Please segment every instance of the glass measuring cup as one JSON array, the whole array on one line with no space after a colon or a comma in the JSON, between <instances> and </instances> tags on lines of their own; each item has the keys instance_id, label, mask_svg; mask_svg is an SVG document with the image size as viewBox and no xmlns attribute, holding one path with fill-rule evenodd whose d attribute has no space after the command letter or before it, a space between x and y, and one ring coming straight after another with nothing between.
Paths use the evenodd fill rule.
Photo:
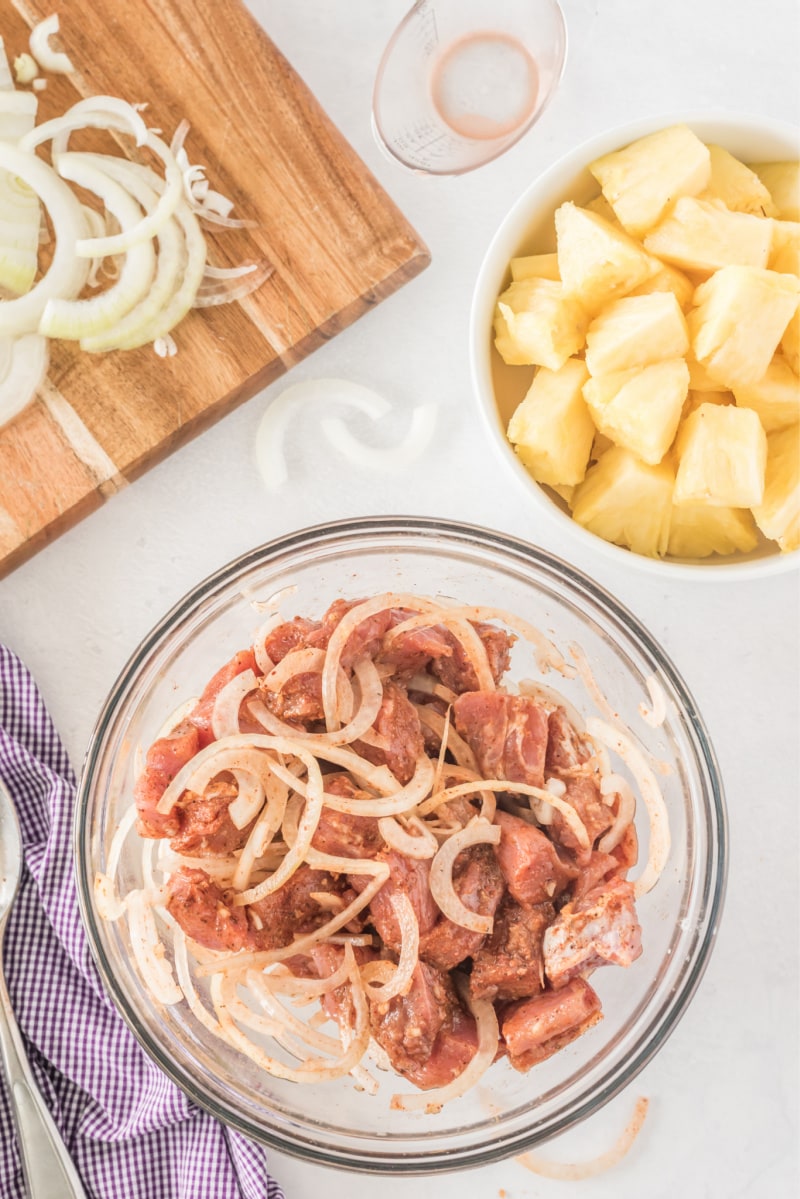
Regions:
<instances>
[{"instance_id":1,"label":"glass measuring cup","mask_svg":"<svg viewBox=\"0 0 800 1199\"><path fill-rule=\"evenodd\" d=\"M496 158L516 142L540 116L558 85L565 64L567 40L563 13L555 0L418 0L394 32L379 64L373 96L373 127L379 144L393 159L420 173L446 175L465 173Z\"/></svg>"}]
</instances>

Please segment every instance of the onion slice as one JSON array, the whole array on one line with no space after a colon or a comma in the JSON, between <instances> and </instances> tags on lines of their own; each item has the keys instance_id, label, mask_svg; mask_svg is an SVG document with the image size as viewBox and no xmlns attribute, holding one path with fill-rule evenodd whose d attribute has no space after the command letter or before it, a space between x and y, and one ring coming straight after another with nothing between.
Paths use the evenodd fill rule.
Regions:
<instances>
[{"instance_id":1,"label":"onion slice","mask_svg":"<svg viewBox=\"0 0 800 1199\"><path fill-rule=\"evenodd\" d=\"M45 338L35 334L26 334L20 337L9 339L7 367L0 383L0 426L10 421L32 401L46 376L49 358L48 344Z\"/></svg>"},{"instance_id":2,"label":"onion slice","mask_svg":"<svg viewBox=\"0 0 800 1199\"><path fill-rule=\"evenodd\" d=\"M658 783L643 755L626 734L595 717L587 719L587 732L617 754L629 768L635 779L641 796L646 806L650 823L650 831L647 862L641 875L633 884L636 898L650 891L660 876L668 860L671 843L668 812Z\"/></svg>"},{"instance_id":3,"label":"onion slice","mask_svg":"<svg viewBox=\"0 0 800 1199\"><path fill-rule=\"evenodd\" d=\"M596 1176L614 1167L626 1156L640 1132L648 1111L649 1101L646 1097L639 1097L636 1102L633 1115L618 1139L611 1149L588 1161L580 1163L563 1163L543 1158L538 1154L528 1152L515 1158L516 1162L539 1176L560 1181L579 1181Z\"/></svg>"},{"instance_id":4,"label":"onion slice","mask_svg":"<svg viewBox=\"0 0 800 1199\"><path fill-rule=\"evenodd\" d=\"M59 32L59 15L54 13L36 24L31 31L29 41L31 54L41 68L46 71L56 74L71 74L75 69L69 57L66 53L54 50L50 44L50 38Z\"/></svg>"},{"instance_id":5,"label":"onion slice","mask_svg":"<svg viewBox=\"0 0 800 1199\"><path fill-rule=\"evenodd\" d=\"M455 924L476 932L489 935L492 931L494 920L492 916L482 915L467 908L456 893L453 883L453 869L456 858L464 849L477 844L497 845L501 839L501 827L476 816L461 830L451 835L441 846L432 861L430 873L430 889L433 897L443 914Z\"/></svg>"}]
</instances>

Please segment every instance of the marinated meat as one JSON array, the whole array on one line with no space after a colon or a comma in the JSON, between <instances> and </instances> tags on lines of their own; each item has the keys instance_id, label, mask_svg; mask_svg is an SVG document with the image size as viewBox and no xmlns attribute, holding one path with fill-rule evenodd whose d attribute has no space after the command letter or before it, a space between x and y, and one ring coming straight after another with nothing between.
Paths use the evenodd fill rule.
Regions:
<instances>
[{"instance_id":1,"label":"marinated meat","mask_svg":"<svg viewBox=\"0 0 800 1199\"><path fill-rule=\"evenodd\" d=\"M352 1027L355 1022L351 991L349 985L342 985L327 993L322 1000L323 1006L328 1015L344 1026ZM330 977L342 966L344 958L344 947L336 945L321 944L311 947L310 954L316 976L322 979ZM369 947L357 946L353 950L356 962L360 966L378 958L377 952Z\"/></svg>"},{"instance_id":2,"label":"marinated meat","mask_svg":"<svg viewBox=\"0 0 800 1199\"><path fill-rule=\"evenodd\" d=\"M559 991L549 991L514 1004L504 1013L501 1028L510 1063L515 1069L524 1072L561 1049L590 1028L602 1018L600 1000L589 984L577 977Z\"/></svg>"},{"instance_id":3,"label":"marinated meat","mask_svg":"<svg viewBox=\"0 0 800 1199\"><path fill-rule=\"evenodd\" d=\"M636 916L633 885L624 880L613 878L591 890L576 902L566 905L546 932L544 939L545 968L548 979L555 988L560 987L579 974L585 974L605 964L628 966L641 954L641 929Z\"/></svg>"},{"instance_id":4,"label":"marinated meat","mask_svg":"<svg viewBox=\"0 0 800 1199\"><path fill-rule=\"evenodd\" d=\"M207 948L218 951L236 952L249 944L249 926L245 908L231 905L226 892L201 869L182 866L170 876L167 885L167 909L188 937Z\"/></svg>"},{"instance_id":5,"label":"marinated meat","mask_svg":"<svg viewBox=\"0 0 800 1199\"><path fill-rule=\"evenodd\" d=\"M572 888L571 899L573 903L582 898L605 879L620 872L620 863L615 856L597 851L593 851L587 863L582 869Z\"/></svg>"},{"instance_id":6,"label":"marinated meat","mask_svg":"<svg viewBox=\"0 0 800 1199\"><path fill-rule=\"evenodd\" d=\"M231 660L215 674L206 686L197 704L188 718L198 731L200 749L214 741L211 723L215 701L222 688L234 678L248 669L258 673L253 652L249 650L237 652Z\"/></svg>"},{"instance_id":7,"label":"marinated meat","mask_svg":"<svg viewBox=\"0 0 800 1199\"><path fill-rule=\"evenodd\" d=\"M593 778L585 776L566 779L566 790L562 798L571 805L586 829L591 847L611 825L614 819L612 810L603 800L598 786ZM550 831L553 838L558 844L574 853L579 864L584 864L589 858L591 851L581 847L576 836L560 812L554 811Z\"/></svg>"},{"instance_id":8,"label":"marinated meat","mask_svg":"<svg viewBox=\"0 0 800 1199\"><path fill-rule=\"evenodd\" d=\"M171 847L175 852L193 856L226 856L244 846L252 828L252 822L242 829L236 827L230 817L228 808L237 794L236 784L219 781L209 785L202 796L186 791L179 802L180 819L180 830L171 841Z\"/></svg>"},{"instance_id":9,"label":"marinated meat","mask_svg":"<svg viewBox=\"0 0 800 1199\"><path fill-rule=\"evenodd\" d=\"M392 666L394 675L409 676L423 672L432 660L453 656L453 640L442 626L426 626L400 634L392 640L391 645L381 651L378 660L381 664ZM398 623L407 617L407 613L397 613L393 623ZM400 620L395 619L399 614Z\"/></svg>"},{"instance_id":10,"label":"marinated meat","mask_svg":"<svg viewBox=\"0 0 800 1199\"><path fill-rule=\"evenodd\" d=\"M385 748L378 748L361 741L353 742L353 748L371 763L378 765L385 764L400 783L405 785L413 777L418 759L424 752L424 739L419 717L403 686L389 680L384 683L383 698L373 729L384 740Z\"/></svg>"},{"instance_id":11,"label":"marinated meat","mask_svg":"<svg viewBox=\"0 0 800 1199\"><path fill-rule=\"evenodd\" d=\"M331 910L326 906L322 906L314 896L320 892L340 896L345 887L341 877L303 865L299 867L282 887L247 907L252 929L251 939L255 948L262 951L286 947L298 936L313 931L331 918Z\"/></svg>"},{"instance_id":12,"label":"marinated meat","mask_svg":"<svg viewBox=\"0 0 800 1199\"><path fill-rule=\"evenodd\" d=\"M380 649L383 637L392 623L392 611L388 609L368 617L356 626L344 645L340 659L343 668L348 669L360 658L365 657L374 658ZM354 601L336 600L325 613L320 626L310 633L305 644L315 648L326 648L334 631L348 612L364 601L360 599Z\"/></svg>"},{"instance_id":13,"label":"marinated meat","mask_svg":"<svg viewBox=\"0 0 800 1199\"><path fill-rule=\"evenodd\" d=\"M477 1024L472 1016L456 1005L437 1035L427 1060L423 1062L414 1062L404 1070L405 1077L420 1089L425 1090L446 1086L460 1075L475 1055L478 1045Z\"/></svg>"},{"instance_id":14,"label":"marinated meat","mask_svg":"<svg viewBox=\"0 0 800 1199\"><path fill-rule=\"evenodd\" d=\"M268 633L265 639L265 649L272 662L276 664L282 660L290 651L305 646L308 638L312 632L320 627L320 623L296 616L293 620L282 623Z\"/></svg>"},{"instance_id":15,"label":"marinated meat","mask_svg":"<svg viewBox=\"0 0 800 1199\"><path fill-rule=\"evenodd\" d=\"M376 818L341 812L327 806L323 808L311 845L319 851L336 857L359 858L373 858L384 845ZM324 776L324 785L327 792L349 798L360 796L367 797L367 793L359 790L346 774Z\"/></svg>"},{"instance_id":16,"label":"marinated meat","mask_svg":"<svg viewBox=\"0 0 800 1199\"><path fill-rule=\"evenodd\" d=\"M545 981L543 945L544 931L556 916L553 904L546 903L525 909L507 895L498 911L493 931L474 958L469 987L473 998L495 1001L511 1001L535 995L543 990Z\"/></svg>"},{"instance_id":17,"label":"marinated meat","mask_svg":"<svg viewBox=\"0 0 800 1199\"><path fill-rule=\"evenodd\" d=\"M545 770L548 777L573 771L591 756L591 750L569 720L564 709L559 707L548 714L548 738Z\"/></svg>"},{"instance_id":18,"label":"marinated meat","mask_svg":"<svg viewBox=\"0 0 800 1199\"><path fill-rule=\"evenodd\" d=\"M397 996L386 1003L370 1002L370 1019L373 1036L387 1054L394 1068L404 1074L429 1061L434 1044L440 1031L459 1006L452 983L448 975L420 961L414 969L410 988L406 996Z\"/></svg>"},{"instance_id":19,"label":"marinated meat","mask_svg":"<svg viewBox=\"0 0 800 1199\"><path fill-rule=\"evenodd\" d=\"M150 838L174 837L180 830L182 815L179 809L173 807L172 811L165 815L157 812L157 806L169 784L181 768L195 756L200 746L198 729L188 721L183 721L168 735L155 741L146 754L145 768L136 783L134 794L138 817L137 830L141 837Z\"/></svg>"},{"instance_id":20,"label":"marinated meat","mask_svg":"<svg viewBox=\"0 0 800 1199\"><path fill-rule=\"evenodd\" d=\"M557 897L578 874L577 869L562 861L553 844L543 832L518 817L498 810L494 820L502 829L500 842L496 849L497 857L509 891L514 899L524 907L530 907L550 901Z\"/></svg>"},{"instance_id":21,"label":"marinated meat","mask_svg":"<svg viewBox=\"0 0 800 1199\"><path fill-rule=\"evenodd\" d=\"M453 651L451 655L436 658L431 662L430 671L447 687L459 694L478 689L478 680L474 670L461 644L449 631L447 635L452 645ZM510 649L515 639L512 635L491 625L480 622L471 622L476 630L485 648L490 670L495 683L498 683L510 664Z\"/></svg>"},{"instance_id":22,"label":"marinated meat","mask_svg":"<svg viewBox=\"0 0 800 1199\"><path fill-rule=\"evenodd\" d=\"M430 864L429 860L409 858L391 849L383 849L375 859L389 864L390 875L386 882L376 894L370 905L370 921L386 946L395 952L399 952L401 940L400 931L391 902L392 896L402 892L408 897L418 920L420 936L432 929L439 916L439 910L431 894L429 882ZM348 875L348 882L359 894L370 880L362 875Z\"/></svg>"},{"instance_id":23,"label":"marinated meat","mask_svg":"<svg viewBox=\"0 0 800 1199\"><path fill-rule=\"evenodd\" d=\"M324 719L322 699L322 682L320 673L303 671L289 678L278 692L263 687L260 693L265 706L276 716L287 723L306 728L313 723Z\"/></svg>"},{"instance_id":24,"label":"marinated meat","mask_svg":"<svg viewBox=\"0 0 800 1199\"><path fill-rule=\"evenodd\" d=\"M505 884L492 847L487 845L477 845L466 850L457 858L453 871L453 884L457 895L469 910L484 915L494 916L505 890ZM473 956L484 942L486 936L457 924L442 915L431 930L420 937L419 957L442 970L451 970L466 958Z\"/></svg>"},{"instance_id":25,"label":"marinated meat","mask_svg":"<svg viewBox=\"0 0 800 1199\"><path fill-rule=\"evenodd\" d=\"M467 742L475 755L482 775L487 779L496 778L543 787L548 731L548 720L545 712L533 698L502 693L477 691L459 696L453 706L456 729Z\"/></svg>"}]
</instances>

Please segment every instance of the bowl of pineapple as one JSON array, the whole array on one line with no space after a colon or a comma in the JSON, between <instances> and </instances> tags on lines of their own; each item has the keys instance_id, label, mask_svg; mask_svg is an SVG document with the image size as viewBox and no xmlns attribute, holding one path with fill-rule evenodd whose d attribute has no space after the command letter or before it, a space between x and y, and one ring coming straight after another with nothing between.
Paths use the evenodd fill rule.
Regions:
<instances>
[{"instance_id":1,"label":"bowl of pineapple","mask_svg":"<svg viewBox=\"0 0 800 1199\"><path fill-rule=\"evenodd\" d=\"M487 251L474 292L471 320L471 360L476 389L492 437L531 499L532 512L547 513L570 535L616 559L660 571L766 575L800 564L800 132L788 123L743 118L646 119L595 137L566 156L532 184L511 209Z\"/></svg>"}]
</instances>

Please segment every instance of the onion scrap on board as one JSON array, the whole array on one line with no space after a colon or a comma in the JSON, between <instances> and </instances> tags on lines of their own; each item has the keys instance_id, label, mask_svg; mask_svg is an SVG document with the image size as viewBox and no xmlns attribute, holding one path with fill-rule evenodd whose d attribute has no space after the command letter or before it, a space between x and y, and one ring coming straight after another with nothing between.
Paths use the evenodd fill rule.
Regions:
<instances>
[{"instance_id":1,"label":"onion scrap on board","mask_svg":"<svg viewBox=\"0 0 800 1199\"><path fill-rule=\"evenodd\" d=\"M140 762L133 803L124 810L109 843L105 872L95 878L95 902L102 919L127 923L135 969L153 998L164 1007L184 1003L202 1026L276 1077L300 1083L351 1076L355 1086L375 1094L380 1086L366 1061L388 1064L421 1089L391 1096L393 1110L434 1113L476 1084L503 1050L523 1073L600 1019L600 1002L585 978L600 963L631 964L640 951L632 902L655 886L669 850L668 814L657 784L630 735L593 717L576 727L558 690L526 679L524 691L502 677L513 662L511 647L521 636L544 674L554 670L586 687L543 631L505 611L392 591L366 600L336 601L321 620L282 617L281 607L295 592L287 586L272 600L251 604L268 615L249 646L216 674L200 697L176 709ZM510 910L519 913L517 866L507 855L512 840L533 838L537 848L559 846L553 879L544 892L544 935L539 982L512 1003L476 986L476 956ZM476 699L506 709L506 719L544 720L556 757L541 786L502 777L503 759L495 760L496 778L478 764L490 742L469 726L469 707ZM438 1074L422 1061L422 1075L396 1063L397 1046L381 1021L397 1019L434 968L446 1029L458 1034L461 1057ZM525 1049L515 1048L513 1022L526 1004L566 997L588 1005L566 1036ZM565 922L572 953L584 910L595 938L577 974L548 955L548 935ZM455 654L462 675L435 675L435 661L407 664L401 630L417 644L443 644L443 662ZM638 798L650 822L651 849L639 880L626 880L636 856L633 822ZM135 827L142 840L140 883L120 892L116 876ZM468 939L455 966L431 967L431 933ZM502 878L492 906L462 890L462 871L477 863L482 897ZM569 800L574 781L595 787L595 815ZM190 829L189 811L201 812L202 836L180 842ZM608 899L623 916L598 934ZM305 723L292 715L292 696L312 705ZM303 879L311 892L299 900L292 890ZM557 956L565 936L550 940ZM404 872L417 883L395 884Z\"/></svg>"}]
</instances>

